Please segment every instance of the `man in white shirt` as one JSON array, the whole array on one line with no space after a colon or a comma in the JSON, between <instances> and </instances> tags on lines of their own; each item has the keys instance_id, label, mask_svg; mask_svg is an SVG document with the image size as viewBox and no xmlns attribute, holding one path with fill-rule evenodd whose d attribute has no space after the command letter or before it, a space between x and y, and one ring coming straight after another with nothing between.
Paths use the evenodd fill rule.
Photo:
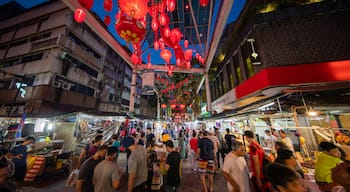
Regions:
<instances>
[{"instance_id":1,"label":"man in white shirt","mask_svg":"<svg viewBox=\"0 0 350 192\"><path fill-rule=\"evenodd\" d=\"M279 133L282 139L282 141L288 148L290 150L294 152L295 152L292 140L287 136L284 130L279 130Z\"/></svg>"},{"instance_id":2,"label":"man in white shirt","mask_svg":"<svg viewBox=\"0 0 350 192\"><path fill-rule=\"evenodd\" d=\"M232 145L232 151L226 155L222 171L224 176L227 181L227 187L229 192L242 192L251 191L249 175L247 164L244 158L245 153L245 149L244 148L243 143L235 141Z\"/></svg>"},{"instance_id":3,"label":"man in white shirt","mask_svg":"<svg viewBox=\"0 0 350 192\"><path fill-rule=\"evenodd\" d=\"M268 148L272 151L274 150L274 146L277 139L276 138L274 135L271 135L270 130L265 130L265 133L263 138L264 146Z\"/></svg>"}]
</instances>

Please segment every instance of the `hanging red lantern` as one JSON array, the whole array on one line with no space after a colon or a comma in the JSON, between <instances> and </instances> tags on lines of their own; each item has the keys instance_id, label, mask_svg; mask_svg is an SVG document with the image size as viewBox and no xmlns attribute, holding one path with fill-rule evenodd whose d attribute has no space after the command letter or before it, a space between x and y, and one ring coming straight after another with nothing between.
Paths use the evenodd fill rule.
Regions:
<instances>
[{"instance_id":1,"label":"hanging red lantern","mask_svg":"<svg viewBox=\"0 0 350 192\"><path fill-rule=\"evenodd\" d=\"M175 0L167 0L167 9L169 12L173 12L175 9Z\"/></svg>"},{"instance_id":2,"label":"hanging red lantern","mask_svg":"<svg viewBox=\"0 0 350 192\"><path fill-rule=\"evenodd\" d=\"M149 61L147 64L147 69L151 69L151 63Z\"/></svg>"},{"instance_id":3,"label":"hanging red lantern","mask_svg":"<svg viewBox=\"0 0 350 192\"><path fill-rule=\"evenodd\" d=\"M164 30L164 35L165 37L169 37L171 33L170 29L168 28L170 27L165 27Z\"/></svg>"},{"instance_id":4,"label":"hanging red lantern","mask_svg":"<svg viewBox=\"0 0 350 192\"><path fill-rule=\"evenodd\" d=\"M165 109L167 106L166 104L161 104L161 108Z\"/></svg>"},{"instance_id":5,"label":"hanging red lantern","mask_svg":"<svg viewBox=\"0 0 350 192\"><path fill-rule=\"evenodd\" d=\"M173 42L171 43L178 44L181 39L182 35L181 31L177 28L175 28L171 30L171 33L170 40Z\"/></svg>"},{"instance_id":6,"label":"hanging red lantern","mask_svg":"<svg viewBox=\"0 0 350 192\"><path fill-rule=\"evenodd\" d=\"M172 109L174 109L176 106L176 104L171 104L170 107Z\"/></svg>"},{"instance_id":7,"label":"hanging red lantern","mask_svg":"<svg viewBox=\"0 0 350 192\"><path fill-rule=\"evenodd\" d=\"M191 68L191 63L192 62L188 61L186 63L186 68L189 69Z\"/></svg>"},{"instance_id":8,"label":"hanging red lantern","mask_svg":"<svg viewBox=\"0 0 350 192\"><path fill-rule=\"evenodd\" d=\"M172 54L170 50L165 49L161 51L160 56L167 62L165 63L170 63L170 60L172 56Z\"/></svg>"},{"instance_id":9,"label":"hanging red lantern","mask_svg":"<svg viewBox=\"0 0 350 192\"><path fill-rule=\"evenodd\" d=\"M209 1L210 0L201 0L199 1L200 5L204 7L208 5Z\"/></svg>"},{"instance_id":10,"label":"hanging red lantern","mask_svg":"<svg viewBox=\"0 0 350 192\"><path fill-rule=\"evenodd\" d=\"M111 21L110 16L105 16L104 19L104 23L107 25L109 25Z\"/></svg>"},{"instance_id":11,"label":"hanging red lantern","mask_svg":"<svg viewBox=\"0 0 350 192\"><path fill-rule=\"evenodd\" d=\"M104 0L103 6L105 11L110 12L112 10L113 6L113 0Z\"/></svg>"},{"instance_id":12,"label":"hanging red lantern","mask_svg":"<svg viewBox=\"0 0 350 192\"><path fill-rule=\"evenodd\" d=\"M162 12L164 13L161 13L159 17L159 21L160 25L165 26L167 23L167 17L166 13Z\"/></svg>"},{"instance_id":13,"label":"hanging red lantern","mask_svg":"<svg viewBox=\"0 0 350 192\"><path fill-rule=\"evenodd\" d=\"M184 47L187 48L188 48L189 43L188 40L185 40L184 43Z\"/></svg>"},{"instance_id":14,"label":"hanging red lantern","mask_svg":"<svg viewBox=\"0 0 350 192\"><path fill-rule=\"evenodd\" d=\"M77 23L80 23L84 22L86 15L86 14L84 10L80 8L78 8L77 10L76 8L74 15L74 19L75 19Z\"/></svg>"},{"instance_id":15,"label":"hanging red lantern","mask_svg":"<svg viewBox=\"0 0 350 192\"><path fill-rule=\"evenodd\" d=\"M183 109L187 106L184 104L180 104L180 108Z\"/></svg>"},{"instance_id":16,"label":"hanging red lantern","mask_svg":"<svg viewBox=\"0 0 350 192\"><path fill-rule=\"evenodd\" d=\"M134 65L141 64L142 61L140 57L135 54L133 54L132 53L131 60Z\"/></svg>"},{"instance_id":17,"label":"hanging red lantern","mask_svg":"<svg viewBox=\"0 0 350 192\"><path fill-rule=\"evenodd\" d=\"M144 0L119 0L119 6L122 11L128 15L136 19L142 19L147 14L148 10L148 1Z\"/></svg>"},{"instance_id":18,"label":"hanging red lantern","mask_svg":"<svg viewBox=\"0 0 350 192\"><path fill-rule=\"evenodd\" d=\"M92 8L94 1L95 0L78 0L79 4L83 7L89 10Z\"/></svg>"},{"instance_id":19,"label":"hanging red lantern","mask_svg":"<svg viewBox=\"0 0 350 192\"><path fill-rule=\"evenodd\" d=\"M200 54L198 53L197 52L195 56L198 61L199 61L200 57Z\"/></svg>"},{"instance_id":20,"label":"hanging red lantern","mask_svg":"<svg viewBox=\"0 0 350 192\"><path fill-rule=\"evenodd\" d=\"M176 65L179 66L181 66L181 59L177 59L176 61Z\"/></svg>"},{"instance_id":21,"label":"hanging red lantern","mask_svg":"<svg viewBox=\"0 0 350 192\"><path fill-rule=\"evenodd\" d=\"M193 53L192 49L187 49L185 52L185 60L188 61L192 60L192 53Z\"/></svg>"},{"instance_id":22,"label":"hanging red lantern","mask_svg":"<svg viewBox=\"0 0 350 192\"><path fill-rule=\"evenodd\" d=\"M156 19L152 19L151 26L152 29L155 33L158 29L159 25L157 20Z\"/></svg>"},{"instance_id":23,"label":"hanging red lantern","mask_svg":"<svg viewBox=\"0 0 350 192\"><path fill-rule=\"evenodd\" d=\"M139 21L134 18L130 17L126 15L121 15L120 19L116 21L115 27L117 32L120 36L122 38L128 42L132 42L132 43L136 44L140 42L144 39L145 33L146 31L143 25Z\"/></svg>"},{"instance_id":24,"label":"hanging red lantern","mask_svg":"<svg viewBox=\"0 0 350 192\"><path fill-rule=\"evenodd\" d=\"M153 46L154 44L154 49L157 50L159 50L159 42L156 40L155 39Z\"/></svg>"}]
</instances>

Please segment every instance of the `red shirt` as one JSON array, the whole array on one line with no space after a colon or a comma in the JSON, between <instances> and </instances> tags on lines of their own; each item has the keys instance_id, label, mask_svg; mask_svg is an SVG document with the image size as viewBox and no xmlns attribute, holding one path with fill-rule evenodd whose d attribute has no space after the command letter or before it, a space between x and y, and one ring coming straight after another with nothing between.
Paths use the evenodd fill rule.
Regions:
<instances>
[{"instance_id":1,"label":"red shirt","mask_svg":"<svg viewBox=\"0 0 350 192\"><path fill-rule=\"evenodd\" d=\"M197 154L198 144L198 139L196 138L191 138L190 141L190 148L196 152Z\"/></svg>"},{"instance_id":2,"label":"red shirt","mask_svg":"<svg viewBox=\"0 0 350 192\"><path fill-rule=\"evenodd\" d=\"M257 175L255 165L253 161L253 156L258 155L259 162L260 168L260 178L264 178L263 171L263 165L264 151L260 145L255 141L254 141L250 144L249 149L250 161L253 174L254 177L258 176Z\"/></svg>"}]
</instances>

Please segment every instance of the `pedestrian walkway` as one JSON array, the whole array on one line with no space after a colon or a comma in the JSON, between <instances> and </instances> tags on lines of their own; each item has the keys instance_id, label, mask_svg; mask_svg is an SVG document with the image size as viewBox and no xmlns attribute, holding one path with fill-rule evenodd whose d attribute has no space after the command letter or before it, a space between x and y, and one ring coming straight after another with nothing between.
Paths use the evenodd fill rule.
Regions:
<instances>
[{"instance_id":1,"label":"pedestrian walkway","mask_svg":"<svg viewBox=\"0 0 350 192\"><path fill-rule=\"evenodd\" d=\"M74 188L65 187L65 183L68 176L57 175L59 176L54 176L47 178L42 178L33 182L23 183L19 183L19 191L24 192L74 192ZM177 192L200 192L201 190L199 175L193 175L192 173L190 160L183 160L182 167L183 174L180 186ZM227 192L226 182L223 176L220 171L214 177L214 191L221 192ZM127 192L127 177L124 173L121 180L120 187L117 191L123 192ZM126 154L122 153L119 158L118 161L119 166L125 170L126 166Z\"/></svg>"}]
</instances>

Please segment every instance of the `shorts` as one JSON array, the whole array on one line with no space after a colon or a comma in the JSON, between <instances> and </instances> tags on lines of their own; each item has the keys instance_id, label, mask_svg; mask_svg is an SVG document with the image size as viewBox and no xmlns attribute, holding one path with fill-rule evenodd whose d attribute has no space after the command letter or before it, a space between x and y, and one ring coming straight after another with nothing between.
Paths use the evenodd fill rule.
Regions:
<instances>
[{"instance_id":1,"label":"shorts","mask_svg":"<svg viewBox=\"0 0 350 192\"><path fill-rule=\"evenodd\" d=\"M203 175L207 173L207 174L214 175L215 171L215 164L213 160L199 160L198 163L198 173L201 175Z\"/></svg>"}]
</instances>

